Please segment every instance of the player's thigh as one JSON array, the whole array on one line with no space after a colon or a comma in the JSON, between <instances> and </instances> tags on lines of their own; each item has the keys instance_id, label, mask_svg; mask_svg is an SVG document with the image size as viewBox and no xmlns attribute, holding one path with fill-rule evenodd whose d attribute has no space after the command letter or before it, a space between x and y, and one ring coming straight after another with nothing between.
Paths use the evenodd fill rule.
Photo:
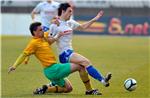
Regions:
<instances>
[{"instance_id":1,"label":"player's thigh","mask_svg":"<svg viewBox=\"0 0 150 98\"><path fill-rule=\"evenodd\" d=\"M73 63L71 63L71 73L78 71L80 71L82 67L81 66L81 65Z\"/></svg>"},{"instance_id":2,"label":"player's thigh","mask_svg":"<svg viewBox=\"0 0 150 98\"><path fill-rule=\"evenodd\" d=\"M68 76L71 72L71 63L66 63L62 64L58 64L59 68L57 72L57 77L60 78L64 78Z\"/></svg>"},{"instance_id":3,"label":"player's thigh","mask_svg":"<svg viewBox=\"0 0 150 98\"><path fill-rule=\"evenodd\" d=\"M67 63L63 64L54 64L51 66L44 69L44 73L46 77L50 80L57 80L67 77L71 72L71 64L70 63Z\"/></svg>"},{"instance_id":4,"label":"player's thigh","mask_svg":"<svg viewBox=\"0 0 150 98\"><path fill-rule=\"evenodd\" d=\"M81 66L83 62L91 63L90 62L86 57L85 57L77 53L73 53L70 58L70 62L72 63L81 64Z\"/></svg>"}]
</instances>

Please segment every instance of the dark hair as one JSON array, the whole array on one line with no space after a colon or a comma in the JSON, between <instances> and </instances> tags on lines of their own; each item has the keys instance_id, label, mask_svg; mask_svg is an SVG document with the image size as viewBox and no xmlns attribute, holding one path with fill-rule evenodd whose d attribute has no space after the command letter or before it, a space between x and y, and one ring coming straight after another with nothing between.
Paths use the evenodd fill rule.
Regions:
<instances>
[{"instance_id":1,"label":"dark hair","mask_svg":"<svg viewBox=\"0 0 150 98\"><path fill-rule=\"evenodd\" d=\"M61 16L63 10L66 11L68 7L70 7L72 6L68 3L61 3L58 9L58 16Z\"/></svg>"},{"instance_id":2,"label":"dark hair","mask_svg":"<svg viewBox=\"0 0 150 98\"><path fill-rule=\"evenodd\" d=\"M34 35L33 31L36 31L38 26L41 26L41 23L39 22L35 22L29 25L31 26L29 28L32 35L33 37Z\"/></svg>"}]
</instances>

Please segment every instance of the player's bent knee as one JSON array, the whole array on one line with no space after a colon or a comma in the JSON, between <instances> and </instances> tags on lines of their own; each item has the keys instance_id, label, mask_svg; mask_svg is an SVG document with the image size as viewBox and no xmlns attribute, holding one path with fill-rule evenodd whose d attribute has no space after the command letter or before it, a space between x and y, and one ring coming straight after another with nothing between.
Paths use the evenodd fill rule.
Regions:
<instances>
[{"instance_id":1,"label":"player's bent knee","mask_svg":"<svg viewBox=\"0 0 150 98\"><path fill-rule=\"evenodd\" d=\"M67 87L67 91L64 93L68 93L72 91L73 90L72 86L68 86L70 87Z\"/></svg>"},{"instance_id":2,"label":"player's bent knee","mask_svg":"<svg viewBox=\"0 0 150 98\"><path fill-rule=\"evenodd\" d=\"M84 62L83 60L81 65L85 66L85 67L89 65L91 65L91 64L90 60L86 59L84 59Z\"/></svg>"},{"instance_id":3,"label":"player's bent knee","mask_svg":"<svg viewBox=\"0 0 150 98\"><path fill-rule=\"evenodd\" d=\"M91 64L90 60L86 59L86 62L89 66Z\"/></svg>"}]
</instances>

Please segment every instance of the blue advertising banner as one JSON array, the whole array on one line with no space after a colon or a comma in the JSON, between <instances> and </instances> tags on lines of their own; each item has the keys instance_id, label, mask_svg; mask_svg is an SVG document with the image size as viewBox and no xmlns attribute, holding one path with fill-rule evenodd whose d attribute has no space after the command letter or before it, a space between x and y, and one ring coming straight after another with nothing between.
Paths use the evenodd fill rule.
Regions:
<instances>
[{"instance_id":1,"label":"blue advertising banner","mask_svg":"<svg viewBox=\"0 0 150 98\"><path fill-rule=\"evenodd\" d=\"M119 17L105 17L105 16L100 19L100 20L95 23L89 28L83 32L77 31L75 31L75 34L94 34L111 35L133 35L146 36L150 35L150 17L129 17L125 16ZM75 16L75 20L82 24L82 23L86 22L94 17L88 16Z\"/></svg>"}]
</instances>

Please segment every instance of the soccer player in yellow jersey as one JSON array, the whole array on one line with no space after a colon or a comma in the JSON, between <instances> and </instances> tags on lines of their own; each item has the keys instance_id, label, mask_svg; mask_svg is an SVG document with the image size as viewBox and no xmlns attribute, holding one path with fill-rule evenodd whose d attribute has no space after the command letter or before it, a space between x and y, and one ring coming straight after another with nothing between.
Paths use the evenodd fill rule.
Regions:
<instances>
[{"instance_id":1,"label":"soccer player in yellow jersey","mask_svg":"<svg viewBox=\"0 0 150 98\"><path fill-rule=\"evenodd\" d=\"M59 36L52 38L54 37L44 38L44 33L42 29L41 23L39 22L35 22L30 25L30 31L33 37L27 46L24 50L22 54L18 57L16 61L13 65L9 67L8 73L9 73L15 70L25 59L26 58L31 55L34 54L36 57L41 63L44 69L44 75L51 81L54 86L49 86L45 85L41 88L35 90L34 94L44 94L45 92L49 92L53 93L57 92L62 93L67 93L72 91L72 86L68 79L66 77L70 74L76 71L79 71L80 76L83 81L89 81L88 75L87 74L85 70L82 66L76 64L70 63L58 64L56 61L56 59L52 50L50 46L49 47L50 42L51 44L57 40L58 40L58 38L67 34L62 32L57 35ZM90 85L86 85L88 86L86 87L91 89L90 92L89 94L93 94L100 95L99 91L96 89L92 89L91 88ZM49 42L49 43L47 42L48 40Z\"/></svg>"}]
</instances>

